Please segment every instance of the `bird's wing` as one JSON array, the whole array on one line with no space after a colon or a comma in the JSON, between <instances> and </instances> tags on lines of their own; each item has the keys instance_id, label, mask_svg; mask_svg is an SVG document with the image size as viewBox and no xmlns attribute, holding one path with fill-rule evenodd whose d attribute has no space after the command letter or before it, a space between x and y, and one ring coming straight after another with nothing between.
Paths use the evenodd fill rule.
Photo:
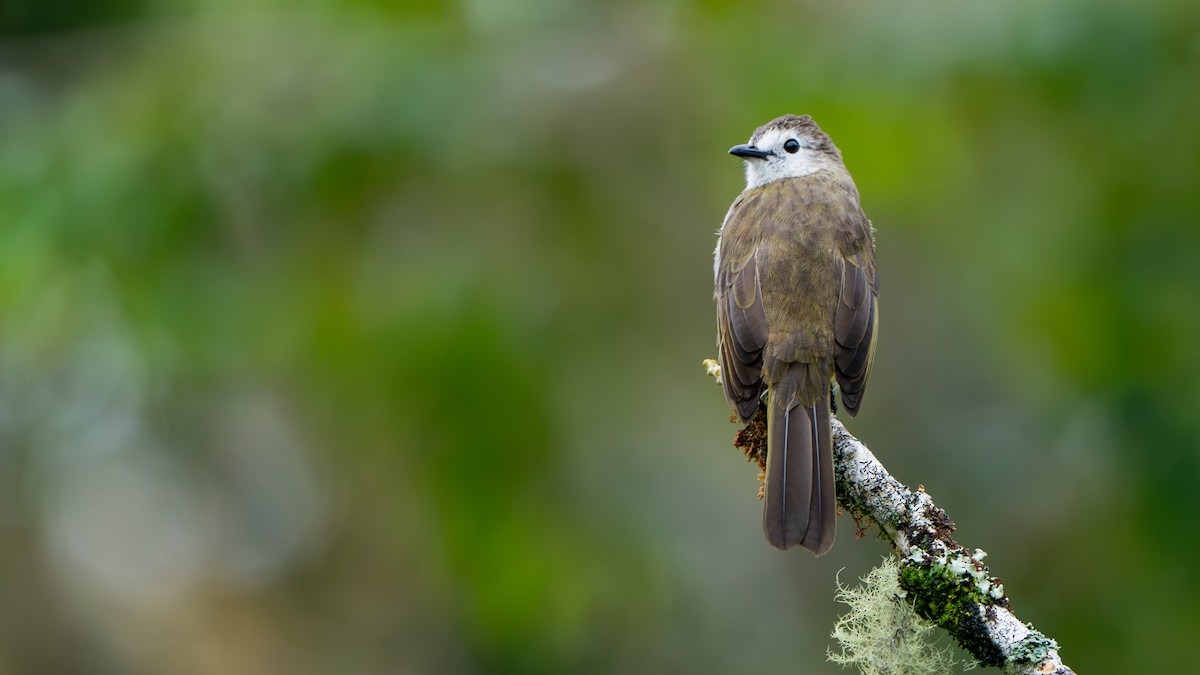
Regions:
<instances>
[{"instance_id":1,"label":"bird's wing","mask_svg":"<svg viewBox=\"0 0 1200 675\"><path fill-rule=\"evenodd\" d=\"M873 247L869 243L864 248L844 257L842 267L842 281L839 301L835 313L836 373L845 409L852 415L856 414L861 402L872 367L876 342L878 287Z\"/></svg>"},{"instance_id":2,"label":"bird's wing","mask_svg":"<svg viewBox=\"0 0 1200 675\"><path fill-rule=\"evenodd\" d=\"M716 291L718 326L717 344L722 371L722 383L727 400L737 411L743 421L748 421L757 409L762 385L763 350L767 339L767 320L762 301L758 264L758 243L738 236L735 220L740 216L735 209L727 222L718 252L716 275Z\"/></svg>"}]
</instances>

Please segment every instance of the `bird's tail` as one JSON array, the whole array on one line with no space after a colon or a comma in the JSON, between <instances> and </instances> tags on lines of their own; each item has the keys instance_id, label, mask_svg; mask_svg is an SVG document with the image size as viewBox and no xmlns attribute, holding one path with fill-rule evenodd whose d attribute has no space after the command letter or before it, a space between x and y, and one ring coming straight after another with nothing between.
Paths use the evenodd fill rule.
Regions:
<instances>
[{"instance_id":1,"label":"bird's tail","mask_svg":"<svg viewBox=\"0 0 1200 675\"><path fill-rule=\"evenodd\" d=\"M834 481L829 396L827 388L811 408L800 403L796 387L782 386L769 394L768 453L765 485L764 530L767 538L774 547L785 550L798 543L817 556L824 554L833 544L836 525L836 490Z\"/></svg>"}]
</instances>

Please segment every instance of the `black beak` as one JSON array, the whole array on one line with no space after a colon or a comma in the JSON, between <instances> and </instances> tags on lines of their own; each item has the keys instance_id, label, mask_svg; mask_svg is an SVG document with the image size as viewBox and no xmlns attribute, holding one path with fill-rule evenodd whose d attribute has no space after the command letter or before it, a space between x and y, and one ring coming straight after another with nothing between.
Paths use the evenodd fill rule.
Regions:
<instances>
[{"instance_id":1,"label":"black beak","mask_svg":"<svg viewBox=\"0 0 1200 675\"><path fill-rule=\"evenodd\" d=\"M732 155L747 159L751 158L762 159L772 155L772 152L761 150L752 145L743 144L732 147L728 152Z\"/></svg>"}]
</instances>

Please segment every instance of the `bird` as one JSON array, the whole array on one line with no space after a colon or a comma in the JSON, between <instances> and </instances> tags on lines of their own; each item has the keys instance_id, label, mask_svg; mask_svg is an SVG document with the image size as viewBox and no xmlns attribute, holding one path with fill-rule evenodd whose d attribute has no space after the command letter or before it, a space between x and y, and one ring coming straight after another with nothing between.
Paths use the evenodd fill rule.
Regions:
<instances>
[{"instance_id":1,"label":"bird","mask_svg":"<svg viewBox=\"0 0 1200 675\"><path fill-rule=\"evenodd\" d=\"M714 263L718 358L725 397L743 423L750 421L762 404L767 408L768 447L765 473L763 527L769 544L784 551L798 544L818 557L832 548L836 529L836 491L833 467L831 421L834 380L840 390L843 409L852 416L858 413L873 366L876 342L878 287L873 226L861 208L858 190L831 138L807 114L778 116L755 130L748 142L727 151L744 161L746 186L730 206L719 231Z\"/></svg>"}]
</instances>

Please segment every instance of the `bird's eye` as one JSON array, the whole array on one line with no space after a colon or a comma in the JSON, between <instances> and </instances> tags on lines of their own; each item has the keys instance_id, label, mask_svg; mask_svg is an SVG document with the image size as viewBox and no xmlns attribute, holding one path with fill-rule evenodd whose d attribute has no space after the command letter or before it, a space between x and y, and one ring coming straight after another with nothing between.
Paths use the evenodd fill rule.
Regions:
<instances>
[{"instance_id":1,"label":"bird's eye","mask_svg":"<svg viewBox=\"0 0 1200 675\"><path fill-rule=\"evenodd\" d=\"M795 139L790 139L785 142L783 146L784 150L790 154L796 153L800 148L799 142Z\"/></svg>"}]
</instances>

